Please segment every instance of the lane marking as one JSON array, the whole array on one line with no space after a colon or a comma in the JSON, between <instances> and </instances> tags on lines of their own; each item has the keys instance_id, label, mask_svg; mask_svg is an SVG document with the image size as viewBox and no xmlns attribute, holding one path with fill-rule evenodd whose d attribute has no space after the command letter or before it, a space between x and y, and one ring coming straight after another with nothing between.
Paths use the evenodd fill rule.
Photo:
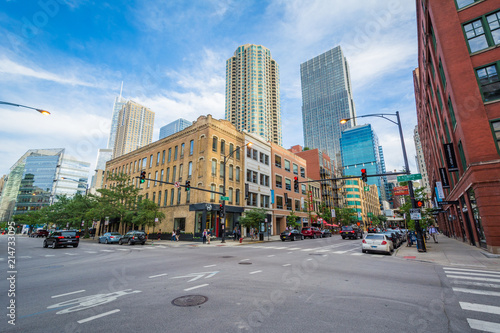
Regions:
<instances>
[{"instance_id":1,"label":"lane marking","mask_svg":"<svg viewBox=\"0 0 500 333\"><path fill-rule=\"evenodd\" d=\"M458 275L447 275L448 278L463 279L470 280L474 280L486 282L500 282L500 279L496 279L479 277L460 276Z\"/></svg>"},{"instance_id":2,"label":"lane marking","mask_svg":"<svg viewBox=\"0 0 500 333\"><path fill-rule=\"evenodd\" d=\"M500 324L491 322L467 318L468 323L471 328L477 330L485 332L493 332L497 333L500 332Z\"/></svg>"},{"instance_id":3,"label":"lane marking","mask_svg":"<svg viewBox=\"0 0 500 333\"><path fill-rule=\"evenodd\" d=\"M500 275L500 272L492 271L483 270L469 269L458 268L450 267L443 267L444 270L464 271L471 272L478 272L485 273L496 274Z\"/></svg>"},{"instance_id":4,"label":"lane marking","mask_svg":"<svg viewBox=\"0 0 500 333\"><path fill-rule=\"evenodd\" d=\"M500 307L474 303L464 302L459 302L460 305L463 310L475 311L478 312L489 313L499 315L500 313Z\"/></svg>"},{"instance_id":5,"label":"lane marking","mask_svg":"<svg viewBox=\"0 0 500 333\"><path fill-rule=\"evenodd\" d=\"M129 251L126 249L116 249L119 251Z\"/></svg>"},{"instance_id":6,"label":"lane marking","mask_svg":"<svg viewBox=\"0 0 500 333\"><path fill-rule=\"evenodd\" d=\"M169 274L166 273L162 273L164 274L152 275L154 276L149 276L149 278L154 278L162 276L165 276Z\"/></svg>"},{"instance_id":7,"label":"lane marking","mask_svg":"<svg viewBox=\"0 0 500 333\"><path fill-rule=\"evenodd\" d=\"M312 258L308 258L307 261L312 261L313 259Z\"/></svg>"},{"instance_id":8,"label":"lane marking","mask_svg":"<svg viewBox=\"0 0 500 333\"><path fill-rule=\"evenodd\" d=\"M285 265L281 265L284 267L291 266L291 264L283 264Z\"/></svg>"},{"instance_id":9,"label":"lane marking","mask_svg":"<svg viewBox=\"0 0 500 333\"><path fill-rule=\"evenodd\" d=\"M45 257L54 257L56 255L45 255Z\"/></svg>"},{"instance_id":10,"label":"lane marking","mask_svg":"<svg viewBox=\"0 0 500 333\"><path fill-rule=\"evenodd\" d=\"M114 252L114 250L101 250L99 251L106 252Z\"/></svg>"},{"instance_id":11,"label":"lane marking","mask_svg":"<svg viewBox=\"0 0 500 333\"><path fill-rule=\"evenodd\" d=\"M79 324L83 323L96 319L112 314L121 311L118 309L116 309L114 310L100 314L95 316L89 317L88 318L77 321Z\"/></svg>"},{"instance_id":12,"label":"lane marking","mask_svg":"<svg viewBox=\"0 0 500 333\"><path fill-rule=\"evenodd\" d=\"M247 261L251 259L246 258L248 259L243 259L239 261Z\"/></svg>"},{"instance_id":13,"label":"lane marking","mask_svg":"<svg viewBox=\"0 0 500 333\"><path fill-rule=\"evenodd\" d=\"M93 251L84 251L87 253L94 254L99 252Z\"/></svg>"},{"instance_id":14,"label":"lane marking","mask_svg":"<svg viewBox=\"0 0 500 333\"><path fill-rule=\"evenodd\" d=\"M321 253L328 252L331 250L327 249L322 249L324 250L319 250L315 252Z\"/></svg>"},{"instance_id":15,"label":"lane marking","mask_svg":"<svg viewBox=\"0 0 500 333\"><path fill-rule=\"evenodd\" d=\"M76 291L63 294L52 296L51 297L51 298L55 298L65 296L74 294L78 293L85 292L85 290L78 290L80 291Z\"/></svg>"},{"instance_id":16,"label":"lane marking","mask_svg":"<svg viewBox=\"0 0 500 333\"><path fill-rule=\"evenodd\" d=\"M275 247L275 249L285 249L288 247Z\"/></svg>"},{"instance_id":17,"label":"lane marking","mask_svg":"<svg viewBox=\"0 0 500 333\"><path fill-rule=\"evenodd\" d=\"M292 248L288 249L293 251L295 250L299 250L302 248Z\"/></svg>"},{"instance_id":18,"label":"lane marking","mask_svg":"<svg viewBox=\"0 0 500 333\"><path fill-rule=\"evenodd\" d=\"M201 285L200 285L192 287L185 289L184 290L184 291L188 291L199 288L204 287L210 285L208 284L203 284Z\"/></svg>"},{"instance_id":19,"label":"lane marking","mask_svg":"<svg viewBox=\"0 0 500 333\"><path fill-rule=\"evenodd\" d=\"M160 245L158 246L154 246L157 248L167 248L164 246Z\"/></svg>"},{"instance_id":20,"label":"lane marking","mask_svg":"<svg viewBox=\"0 0 500 333\"><path fill-rule=\"evenodd\" d=\"M217 266L214 264L210 265L202 266L205 268Z\"/></svg>"},{"instance_id":21,"label":"lane marking","mask_svg":"<svg viewBox=\"0 0 500 333\"><path fill-rule=\"evenodd\" d=\"M260 273L263 271L261 270L257 270L259 271L254 271L249 273L249 274L253 274Z\"/></svg>"},{"instance_id":22,"label":"lane marking","mask_svg":"<svg viewBox=\"0 0 500 333\"><path fill-rule=\"evenodd\" d=\"M350 255L358 256L365 255L362 253L353 253Z\"/></svg>"},{"instance_id":23,"label":"lane marking","mask_svg":"<svg viewBox=\"0 0 500 333\"><path fill-rule=\"evenodd\" d=\"M338 254L342 254L348 252L346 251L336 251L332 253Z\"/></svg>"},{"instance_id":24,"label":"lane marking","mask_svg":"<svg viewBox=\"0 0 500 333\"><path fill-rule=\"evenodd\" d=\"M21 256L18 258L23 259L33 258L30 256Z\"/></svg>"},{"instance_id":25,"label":"lane marking","mask_svg":"<svg viewBox=\"0 0 500 333\"><path fill-rule=\"evenodd\" d=\"M276 255L269 255L266 257L274 257Z\"/></svg>"},{"instance_id":26,"label":"lane marking","mask_svg":"<svg viewBox=\"0 0 500 333\"><path fill-rule=\"evenodd\" d=\"M456 274L472 276L480 276L500 278L500 275L491 274L481 273L477 273L463 272L445 271L446 274Z\"/></svg>"},{"instance_id":27,"label":"lane marking","mask_svg":"<svg viewBox=\"0 0 500 333\"><path fill-rule=\"evenodd\" d=\"M78 254L76 254L70 253L64 253L67 255L73 256Z\"/></svg>"},{"instance_id":28,"label":"lane marking","mask_svg":"<svg viewBox=\"0 0 500 333\"><path fill-rule=\"evenodd\" d=\"M500 285L496 284L486 283L475 282L463 281L458 281L452 280L451 282L454 284L466 285L473 286L477 286L493 288L500 288Z\"/></svg>"},{"instance_id":29,"label":"lane marking","mask_svg":"<svg viewBox=\"0 0 500 333\"><path fill-rule=\"evenodd\" d=\"M500 292L496 292L487 290L480 290L474 289L460 288L452 287L453 290L457 292L467 293L474 294L482 295L495 296L500 296Z\"/></svg>"},{"instance_id":30,"label":"lane marking","mask_svg":"<svg viewBox=\"0 0 500 333\"><path fill-rule=\"evenodd\" d=\"M303 249L302 251L308 252L309 251L313 251L317 249L314 248L311 248L307 249Z\"/></svg>"}]
</instances>

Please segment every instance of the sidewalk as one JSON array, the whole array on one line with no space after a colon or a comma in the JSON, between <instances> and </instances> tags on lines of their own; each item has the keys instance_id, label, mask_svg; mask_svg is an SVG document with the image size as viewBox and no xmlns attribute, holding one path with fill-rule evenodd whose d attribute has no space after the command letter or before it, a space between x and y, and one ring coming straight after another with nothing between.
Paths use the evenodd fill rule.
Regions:
<instances>
[{"instance_id":1,"label":"sidewalk","mask_svg":"<svg viewBox=\"0 0 500 333\"><path fill-rule=\"evenodd\" d=\"M488 252L486 250L475 247L456 239L447 237L441 234L438 237L438 243L434 243L432 238L426 242L426 246L427 252L418 252L417 248L415 244L411 247L407 247L405 242L400 248L395 250L394 256L402 259L433 263L445 266L460 267L467 267L479 269L487 269L500 270L500 255L495 255Z\"/></svg>"}]
</instances>

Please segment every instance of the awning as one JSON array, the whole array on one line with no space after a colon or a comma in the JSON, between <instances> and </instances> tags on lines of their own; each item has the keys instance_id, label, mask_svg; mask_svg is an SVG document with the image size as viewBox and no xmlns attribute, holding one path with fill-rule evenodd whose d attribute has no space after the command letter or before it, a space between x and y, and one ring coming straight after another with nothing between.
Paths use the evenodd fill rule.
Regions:
<instances>
[{"instance_id":1,"label":"awning","mask_svg":"<svg viewBox=\"0 0 500 333\"><path fill-rule=\"evenodd\" d=\"M334 227L339 227L339 225L333 224L330 225Z\"/></svg>"}]
</instances>

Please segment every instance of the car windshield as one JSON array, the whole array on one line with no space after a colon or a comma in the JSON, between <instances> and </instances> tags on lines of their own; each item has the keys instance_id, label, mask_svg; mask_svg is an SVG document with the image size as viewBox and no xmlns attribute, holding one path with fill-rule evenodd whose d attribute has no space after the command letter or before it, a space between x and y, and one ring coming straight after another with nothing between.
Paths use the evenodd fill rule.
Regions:
<instances>
[{"instance_id":1,"label":"car windshield","mask_svg":"<svg viewBox=\"0 0 500 333\"><path fill-rule=\"evenodd\" d=\"M354 229L353 228L349 226L345 226L347 227L342 227L342 230L350 231Z\"/></svg>"},{"instance_id":2,"label":"car windshield","mask_svg":"<svg viewBox=\"0 0 500 333\"><path fill-rule=\"evenodd\" d=\"M384 235L378 234L370 234L372 235L368 235L367 234L366 239L379 240L384 240Z\"/></svg>"},{"instance_id":3,"label":"car windshield","mask_svg":"<svg viewBox=\"0 0 500 333\"><path fill-rule=\"evenodd\" d=\"M311 230L310 228L302 228L302 231L306 231Z\"/></svg>"}]
</instances>

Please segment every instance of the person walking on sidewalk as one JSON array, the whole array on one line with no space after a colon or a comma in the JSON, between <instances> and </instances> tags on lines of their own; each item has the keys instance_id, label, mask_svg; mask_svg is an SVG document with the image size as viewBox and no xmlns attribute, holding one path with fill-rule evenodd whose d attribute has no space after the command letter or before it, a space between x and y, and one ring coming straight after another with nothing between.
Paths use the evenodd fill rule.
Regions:
<instances>
[{"instance_id":1,"label":"person walking on sidewalk","mask_svg":"<svg viewBox=\"0 0 500 333\"><path fill-rule=\"evenodd\" d=\"M438 233L436 228L434 225L429 228L429 231L430 237L431 235L435 243L438 243L437 237Z\"/></svg>"},{"instance_id":2,"label":"person walking on sidewalk","mask_svg":"<svg viewBox=\"0 0 500 333\"><path fill-rule=\"evenodd\" d=\"M173 229L171 237L171 241L175 241L176 239L175 229L174 231Z\"/></svg>"},{"instance_id":3,"label":"person walking on sidewalk","mask_svg":"<svg viewBox=\"0 0 500 333\"><path fill-rule=\"evenodd\" d=\"M161 240L161 230L160 228L157 234L157 239L158 241Z\"/></svg>"},{"instance_id":4,"label":"person walking on sidewalk","mask_svg":"<svg viewBox=\"0 0 500 333\"><path fill-rule=\"evenodd\" d=\"M211 235L212 235L211 229L208 229L207 232L207 237L206 235L207 243L210 244Z\"/></svg>"},{"instance_id":5,"label":"person walking on sidewalk","mask_svg":"<svg viewBox=\"0 0 500 333\"><path fill-rule=\"evenodd\" d=\"M207 238L207 229L204 229L202 236L203 244L206 244Z\"/></svg>"},{"instance_id":6,"label":"person walking on sidewalk","mask_svg":"<svg viewBox=\"0 0 500 333\"><path fill-rule=\"evenodd\" d=\"M177 228L176 233L175 231L176 241L179 241L179 239L181 232L180 228Z\"/></svg>"}]
</instances>

